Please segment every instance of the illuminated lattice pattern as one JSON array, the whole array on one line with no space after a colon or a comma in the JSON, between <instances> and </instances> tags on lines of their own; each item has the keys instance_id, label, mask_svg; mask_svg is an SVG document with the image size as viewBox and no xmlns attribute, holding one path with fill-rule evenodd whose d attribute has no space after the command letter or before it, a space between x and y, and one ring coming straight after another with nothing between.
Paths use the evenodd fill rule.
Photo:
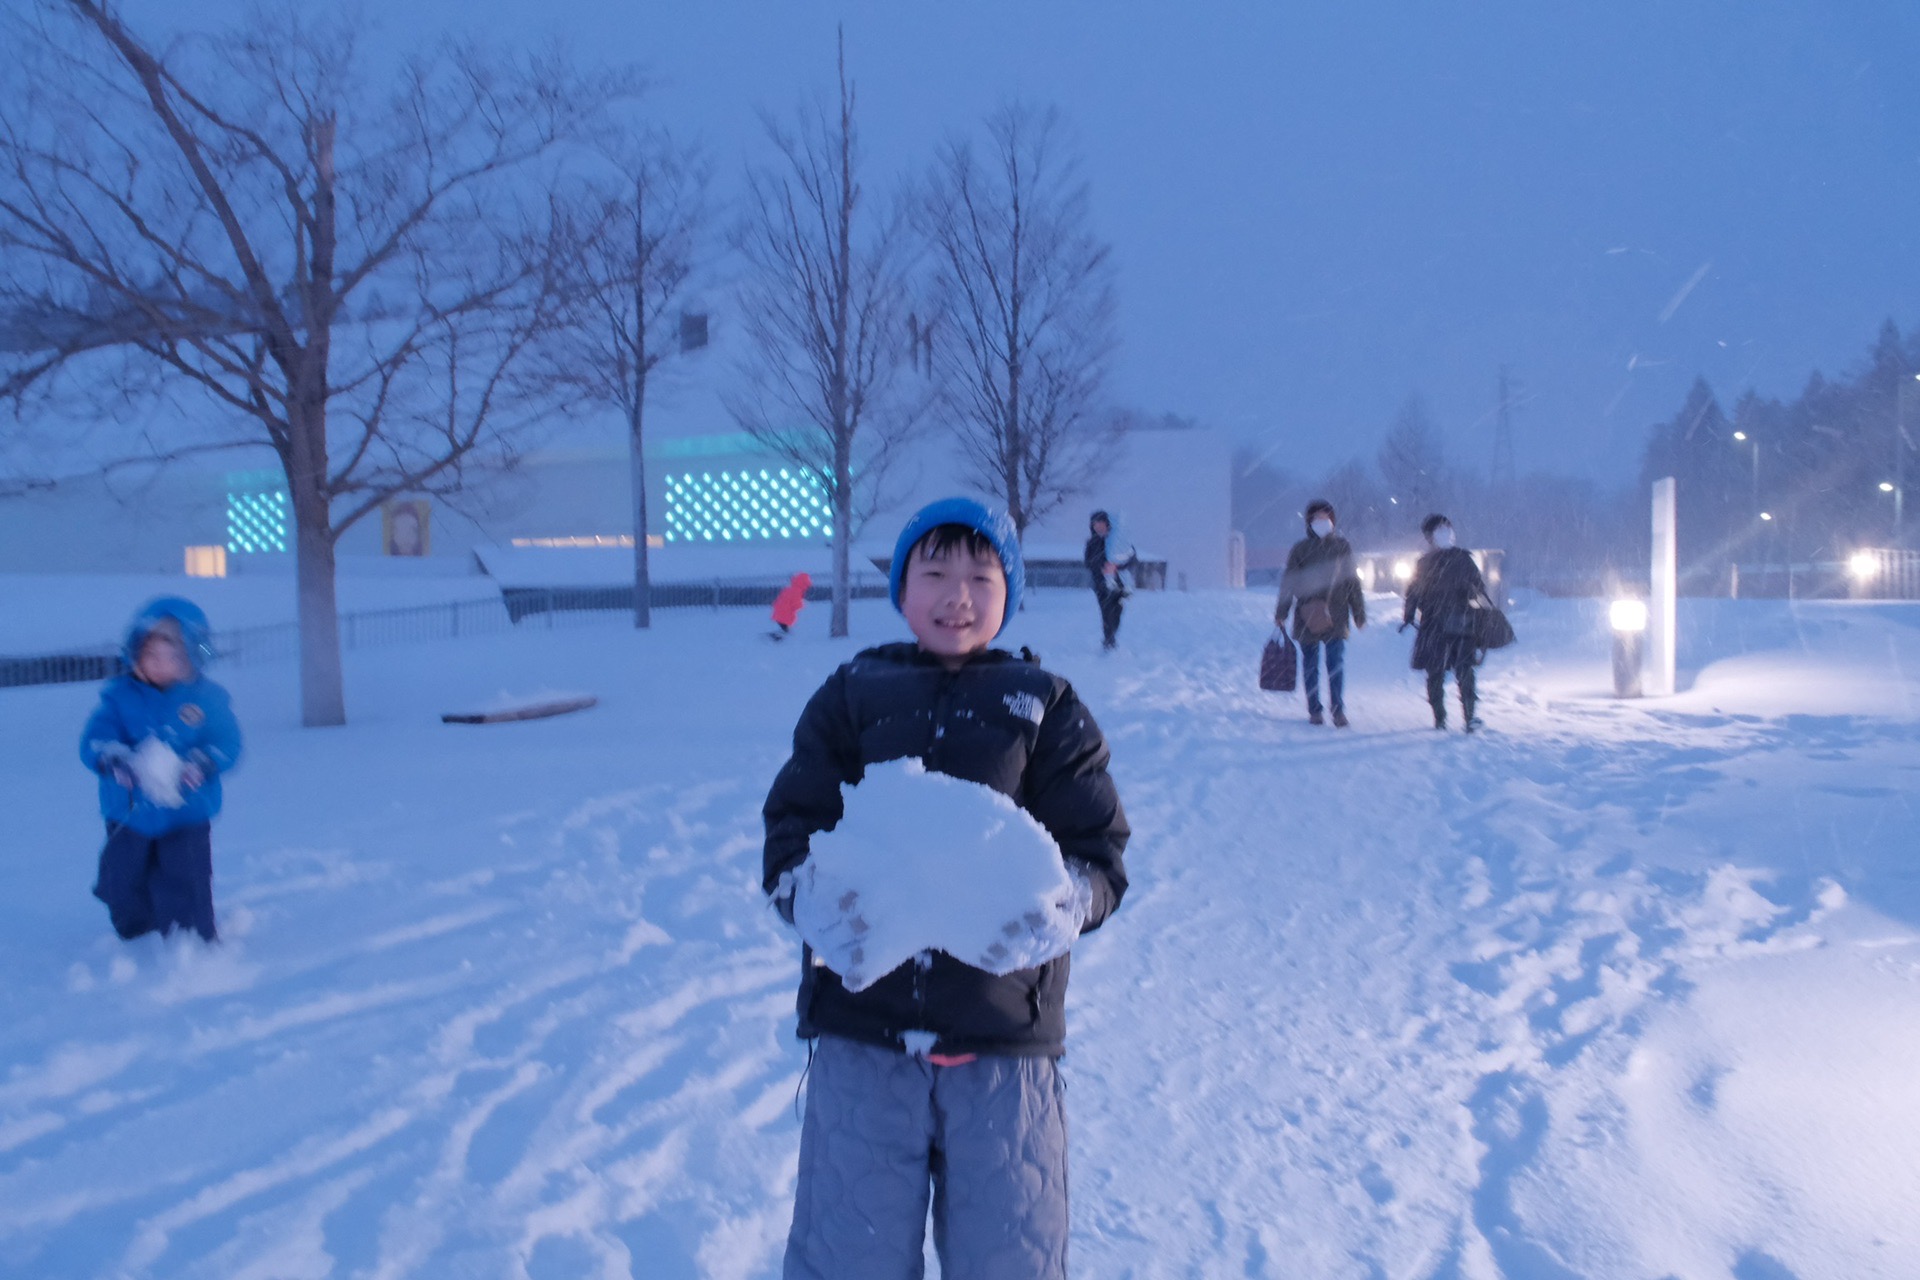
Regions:
<instances>
[{"instance_id":1,"label":"illuminated lattice pattern","mask_svg":"<svg viewBox=\"0 0 1920 1280\"><path fill-rule=\"evenodd\" d=\"M829 540L831 532L831 510L825 494L817 482L804 473L770 470L670 475L666 478L666 541L715 543L778 539Z\"/></svg>"},{"instance_id":2,"label":"illuminated lattice pattern","mask_svg":"<svg viewBox=\"0 0 1920 1280\"><path fill-rule=\"evenodd\" d=\"M232 553L283 552L288 551L289 498L284 490L251 492L229 492L227 498L227 550Z\"/></svg>"}]
</instances>

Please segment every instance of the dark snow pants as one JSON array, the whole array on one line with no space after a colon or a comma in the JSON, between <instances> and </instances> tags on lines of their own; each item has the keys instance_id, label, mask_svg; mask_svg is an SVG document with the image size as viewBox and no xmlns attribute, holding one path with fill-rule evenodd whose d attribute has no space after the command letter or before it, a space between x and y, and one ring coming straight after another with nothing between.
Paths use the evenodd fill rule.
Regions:
<instances>
[{"instance_id":1,"label":"dark snow pants","mask_svg":"<svg viewBox=\"0 0 1920 1280\"><path fill-rule=\"evenodd\" d=\"M100 855L98 878L92 893L107 905L113 927L124 940L134 938L156 929L167 935L176 927L192 928L208 942L216 938L211 879L210 824L204 823L149 837L126 826L110 825L107 842Z\"/></svg>"},{"instance_id":2,"label":"dark snow pants","mask_svg":"<svg viewBox=\"0 0 1920 1280\"><path fill-rule=\"evenodd\" d=\"M1300 672L1309 712L1316 714L1322 710L1319 666L1321 651L1324 647L1329 699L1334 713L1344 712L1344 666L1345 638L1335 638L1320 642L1300 641Z\"/></svg>"},{"instance_id":3,"label":"dark snow pants","mask_svg":"<svg viewBox=\"0 0 1920 1280\"><path fill-rule=\"evenodd\" d=\"M1112 648L1117 645L1117 633L1121 620L1124 596L1121 590L1105 585L1104 581L1094 589L1101 616L1103 647Z\"/></svg>"},{"instance_id":4,"label":"dark snow pants","mask_svg":"<svg viewBox=\"0 0 1920 1280\"><path fill-rule=\"evenodd\" d=\"M1477 694L1475 665L1469 660L1454 668L1464 720L1470 724L1474 719ZM1446 723L1444 695L1445 668L1427 671L1427 694L1437 727L1444 728Z\"/></svg>"},{"instance_id":5,"label":"dark snow pants","mask_svg":"<svg viewBox=\"0 0 1920 1280\"><path fill-rule=\"evenodd\" d=\"M1065 1280L1068 1237L1067 1147L1063 1085L1052 1058L983 1056L965 1065L944 1067L898 1052L823 1034L814 1053L803 1126L795 1210L783 1271L784 1280L919 1280L923 1276L924 1234L931 1191L934 1238L944 1280Z\"/></svg>"}]
</instances>

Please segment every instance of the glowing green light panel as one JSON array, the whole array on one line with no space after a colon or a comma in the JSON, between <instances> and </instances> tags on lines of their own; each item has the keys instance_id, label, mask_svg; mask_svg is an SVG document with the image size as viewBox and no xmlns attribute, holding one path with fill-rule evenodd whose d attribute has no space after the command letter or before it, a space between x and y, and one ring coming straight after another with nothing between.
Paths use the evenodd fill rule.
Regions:
<instances>
[{"instance_id":1,"label":"glowing green light panel","mask_svg":"<svg viewBox=\"0 0 1920 1280\"><path fill-rule=\"evenodd\" d=\"M227 496L227 550L232 553L285 552L289 549L288 533L290 514L288 495L284 490L259 492L229 492Z\"/></svg>"},{"instance_id":2,"label":"glowing green light panel","mask_svg":"<svg viewBox=\"0 0 1920 1280\"><path fill-rule=\"evenodd\" d=\"M831 510L825 494L816 481L802 471L771 470L668 475L665 481L665 540L669 542L721 544L773 540L830 540Z\"/></svg>"}]
</instances>

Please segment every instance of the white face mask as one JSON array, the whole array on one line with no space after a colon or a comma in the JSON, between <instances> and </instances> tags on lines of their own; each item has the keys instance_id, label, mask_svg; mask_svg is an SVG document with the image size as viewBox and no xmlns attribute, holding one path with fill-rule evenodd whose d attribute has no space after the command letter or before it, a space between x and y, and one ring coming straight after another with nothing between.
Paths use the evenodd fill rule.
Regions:
<instances>
[{"instance_id":1,"label":"white face mask","mask_svg":"<svg viewBox=\"0 0 1920 1280\"><path fill-rule=\"evenodd\" d=\"M1443 549L1452 548L1455 544L1455 536L1454 531L1450 526L1442 525L1434 529L1431 540L1434 546Z\"/></svg>"},{"instance_id":2,"label":"white face mask","mask_svg":"<svg viewBox=\"0 0 1920 1280\"><path fill-rule=\"evenodd\" d=\"M1324 517L1317 517L1311 523L1311 529L1318 536L1325 537L1331 533L1334 527L1333 521Z\"/></svg>"}]
</instances>

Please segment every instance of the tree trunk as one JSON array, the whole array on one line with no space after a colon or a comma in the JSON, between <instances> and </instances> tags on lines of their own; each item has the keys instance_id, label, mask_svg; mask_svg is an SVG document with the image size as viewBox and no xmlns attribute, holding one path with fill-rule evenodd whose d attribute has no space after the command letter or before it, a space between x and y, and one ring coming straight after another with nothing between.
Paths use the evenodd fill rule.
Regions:
<instances>
[{"instance_id":1,"label":"tree trunk","mask_svg":"<svg viewBox=\"0 0 1920 1280\"><path fill-rule=\"evenodd\" d=\"M346 722L335 574L335 543L328 486L324 384L314 385L311 360L296 359L290 362L289 443L283 458L294 522L297 610L299 630L302 722L305 727L337 726Z\"/></svg>"},{"instance_id":2,"label":"tree trunk","mask_svg":"<svg viewBox=\"0 0 1920 1280\"><path fill-rule=\"evenodd\" d=\"M300 638L300 663L302 722L305 727L337 726L345 723L343 680L335 578L335 550L327 504L310 483L295 482L289 487L295 525L297 610Z\"/></svg>"},{"instance_id":3,"label":"tree trunk","mask_svg":"<svg viewBox=\"0 0 1920 1280\"><path fill-rule=\"evenodd\" d=\"M832 576L832 602L830 635L834 638L847 637L850 629L850 575L853 490L850 480L851 462L851 445L843 436L835 451L835 483L833 491Z\"/></svg>"},{"instance_id":4,"label":"tree trunk","mask_svg":"<svg viewBox=\"0 0 1920 1280\"><path fill-rule=\"evenodd\" d=\"M634 554L634 628L650 630L650 569L647 536L648 523L646 471L643 449L643 391L635 396L630 414L630 479L632 491Z\"/></svg>"}]
</instances>

